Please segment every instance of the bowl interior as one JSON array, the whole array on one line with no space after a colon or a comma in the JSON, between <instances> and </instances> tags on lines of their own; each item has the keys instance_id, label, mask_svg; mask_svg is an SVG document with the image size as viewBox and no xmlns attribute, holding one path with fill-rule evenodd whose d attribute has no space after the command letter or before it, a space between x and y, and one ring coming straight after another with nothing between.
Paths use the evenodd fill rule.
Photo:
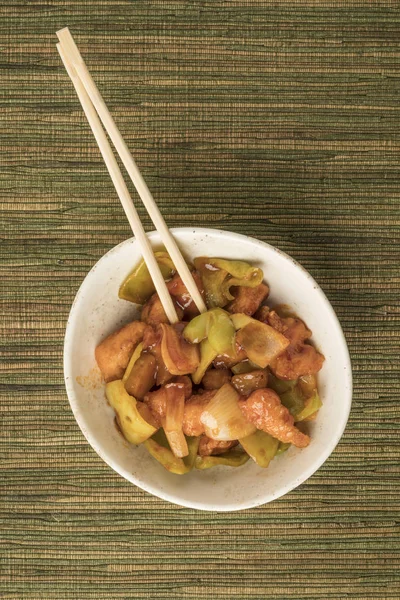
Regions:
<instances>
[{"instance_id":1,"label":"bowl interior","mask_svg":"<svg viewBox=\"0 0 400 600\"><path fill-rule=\"evenodd\" d=\"M279 497L299 485L321 466L339 441L347 421L351 402L351 370L348 352L342 331L332 308L322 291L308 273L294 260L265 243L237 234L216 230L183 228L172 230L185 256L190 259L203 255L245 260L262 268L271 290L268 304L288 304L306 323L313 332L313 341L325 356L325 364L319 376L319 387L323 405L315 422L307 423L312 440L308 448L300 451L294 448L273 460L267 469L262 469L251 461L239 468L219 467L204 471L194 471L184 476L170 474L150 456L145 448L132 446L125 441L115 427L113 410L107 405L94 355L95 346L107 335L122 325L138 316L137 307L118 298L119 285L141 257L138 245L134 239L130 239L115 247L99 261L86 277L75 299L67 325L64 353L64 368L67 393L78 424L88 441L105 462L128 480L157 496L183 506L201 509L222 511L243 509L263 504ZM156 231L148 234L155 248L161 244Z\"/></svg>"}]
</instances>

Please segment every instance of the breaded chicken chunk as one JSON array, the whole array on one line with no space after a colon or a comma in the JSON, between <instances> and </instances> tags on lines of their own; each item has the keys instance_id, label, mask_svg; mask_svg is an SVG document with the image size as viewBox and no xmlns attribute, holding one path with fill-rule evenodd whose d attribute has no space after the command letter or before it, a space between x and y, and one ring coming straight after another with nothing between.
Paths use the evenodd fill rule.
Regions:
<instances>
[{"instance_id":1,"label":"breaded chicken chunk","mask_svg":"<svg viewBox=\"0 0 400 600\"><path fill-rule=\"evenodd\" d=\"M226 308L230 313L243 313L249 316L254 315L259 308L262 302L268 297L269 292L269 288L266 284L262 283L253 288L243 286L232 288L232 294L234 295L235 299L228 304Z\"/></svg>"},{"instance_id":2,"label":"breaded chicken chunk","mask_svg":"<svg viewBox=\"0 0 400 600\"><path fill-rule=\"evenodd\" d=\"M147 327L145 323L138 321L133 321L107 337L96 348L95 353L95 357L103 377L106 382L110 382L122 378L131 356L137 345L142 341L144 333Z\"/></svg>"},{"instance_id":3,"label":"breaded chicken chunk","mask_svg":"<svg viewBox=\"0 0 400 600\"><path fill-rule=\"evenodd\" d=\"M282 404L278 395L271 389L266 388L254 391L247 400L240 400L239 405L244 416L247 420L255 425L257 429L262 430L284 443L290 443L301 448L308 446L310 440L309 436L301 432L294 424L294 419L287 408Z\"/></svg>"}]
</instances>

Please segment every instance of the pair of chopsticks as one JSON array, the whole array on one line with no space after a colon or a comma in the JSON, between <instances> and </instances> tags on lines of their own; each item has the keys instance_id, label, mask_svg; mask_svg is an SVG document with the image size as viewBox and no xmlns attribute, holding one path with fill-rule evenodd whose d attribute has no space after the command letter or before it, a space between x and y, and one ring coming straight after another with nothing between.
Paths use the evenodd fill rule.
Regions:
<instances>
[{"instance_id":1,"label":"pair of chopsticks","mask_svg":"<svg viewBox=\"0 0 400 600\"><path fill-rule=\"evenodd\" d=\"M120 170L105 132L106 131L123 163L174 264L176 269L200 313L204 313L207 309L189 269L157 205L107 107L67 27L57 32L58 41L57 48L63 63L72 82L108 170L135 237L141 248L142 254L166 314L170 323L175 323L179 320L172 300L148 239Z\"/></svg>"}]
</instances>

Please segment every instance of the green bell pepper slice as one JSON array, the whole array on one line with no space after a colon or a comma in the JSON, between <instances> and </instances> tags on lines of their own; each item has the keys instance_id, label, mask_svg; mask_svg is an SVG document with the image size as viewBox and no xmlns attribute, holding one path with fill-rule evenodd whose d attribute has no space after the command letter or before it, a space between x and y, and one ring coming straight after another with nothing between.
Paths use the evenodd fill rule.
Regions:
<instances>
[{"instance_id":1,"label":"green bell pepper slice","mask_svg":"<svg viewBox=\"0 0 400 600\"><path fill-rule=\"evenodd\" d=\"M291 390L296 386L298 380L282 380L278 378L270 371L268 373L268 387L273 390L279 395Z\"/></svg>"},{"instance_id":2,"label":"green bell pepper slice","mask_svg":"<svg viewBox=\"0 0 400 600\"><path fill-rule=\"evenodd\" d=\"M243 452L231 451L224 454L215 456L197 456L195 462L195 469L203 470L217 466L223 465L226 466L237 467L241 466L246 463L249 459L249 455Z\"/></svg>"},{"instance_id":3,"label":"green bell pepper slice","mask_svg":"<svg viewBox=\"0 0 400 600\"><path fill-rule=\"evenodd\" d=\"M240 444L249 455L260 467L267 468L272 460L275 456L280 442L264 431L258 430L256 432L244 438L239 439Z\"/></svg>"},{"instance_id":4,"label":"green bell pepper slice","mask_svg":"<svg viewBox=\"0 0 400 600\"><path fill-rule=\"evenodd\" d=\"M122 380L116 380L106 384L106 396L109 403L116 413L117 420L119 427L127 441L133 444L140 444L145 441L156 432L156 428L146 421L141 415L137 407L137 401L134 397L129 395L126 390Z\"/></svg>"},{"instance_id":5,"label":"green bell pepper slice","mask_svg":"<svg viewBox=\"0 0 400 600\"><path fill-rule=\"evenodd\" d=\"M300 412L295 415L295 421L298 422L308 419L318 411L322 407L322 402L316 389L313 395L309 398L304 401L304 408Z\"/></svg>"},{"instance_id":6,"label":"green bell pepper slice","mask_svg":"<svg viewBox=\"0 0 400 600\"><path fill-rule=\"evenodd\" d=\"M310 417L322 407L322 403L317 390L315 389L310 397L305 396L298 382L297 384L282 394L280 396L282 404L287 408L294 418L295 422L300 422Z\"/></svg>"},{"instance_id":7,"label":"green bell pepper slice","mask_svg":"<svg viewBox=\"0 0 400 600\"><path fill-rule=\"evenodd\" d=\"M235 329L228 313L220 308L214 308L192 319L183 331L183 335L186 340L192 343L198 343L207 338L213 349L219 354L233 354L235 349Z\"/></svg>"},{"instance_id":8,"label":"green bell pepper slice","mask_svg":"<svg viewBox=\"0 0 400 600\"><path fill-rule=\"evenodd\" d=\"M200 273L205 290L207 304L210 308L215 307L223 307L234 298L230 291L231 286L257 287L263 280L263 274L262 270L243 261L235 260L228 260L217 258L199 257L194 260L194 264L196 268Z\"/></svg>"},{"instance_id":9,"label":"green bell pepper slice","mask_svg":"<svg viewBox=\"0 0 400 600\"><path fill-rule=\"evenodd\" d=\"M310 386L305 385L305 382L300 378L297 380L282 380L278 378L271 373L268 373L268 387L274 390L280 397L282 404L287 408L294 418L296 423L309 418L321 408L322 404L316 385L316 380L314 379L313 385L315 385L314 389Z\"/></svg>"},{"instance_id":10,"label":"green bell pepper slice","mask_svg":"<svg viewBox=\"0 0 400 600\"><path fill-rule=\"evenodd\" d=\"M152 295L156 291L153 282L144 260L141 260L138 266L128 275L119 288L119 298L138 304L144 304ZM169 279L175 274L176 270L174 264L166 251L159 251L154 253L158 264L165 280Z\"/></svg>"},{"instance_id":11,"label":"green bell pepper slice","mask_svg":"<svg viewBox=\"0 0 400 600\"><path fill-rule=\"evenodd\" d=\"M167 470L172 473L180 475L187 473L193 469L197 455L200 439L200 437L186 437L189 453L186 457L182 458L176 457L171 450L164 431L160 430L150 438L143 443L151 455Z\"/></svg>"}]
</instances>

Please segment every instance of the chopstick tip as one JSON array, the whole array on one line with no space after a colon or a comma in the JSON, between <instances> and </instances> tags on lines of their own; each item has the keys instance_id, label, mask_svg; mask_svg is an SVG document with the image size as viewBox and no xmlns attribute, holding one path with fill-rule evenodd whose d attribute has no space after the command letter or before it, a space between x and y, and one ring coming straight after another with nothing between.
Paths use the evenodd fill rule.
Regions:
<instances>
[{"instance_id":1,"label":"chopstick tip","mask_svg":"<svg viewBox=\"0 0 400 600\"><path fill-rule=\"evenodd\" d=\"M62 36L64 33L69 32L69 28L67 27L65 27L57 31L56 32L57 37L60 38L60 34Z\"/></svg>"}]
</instances>

